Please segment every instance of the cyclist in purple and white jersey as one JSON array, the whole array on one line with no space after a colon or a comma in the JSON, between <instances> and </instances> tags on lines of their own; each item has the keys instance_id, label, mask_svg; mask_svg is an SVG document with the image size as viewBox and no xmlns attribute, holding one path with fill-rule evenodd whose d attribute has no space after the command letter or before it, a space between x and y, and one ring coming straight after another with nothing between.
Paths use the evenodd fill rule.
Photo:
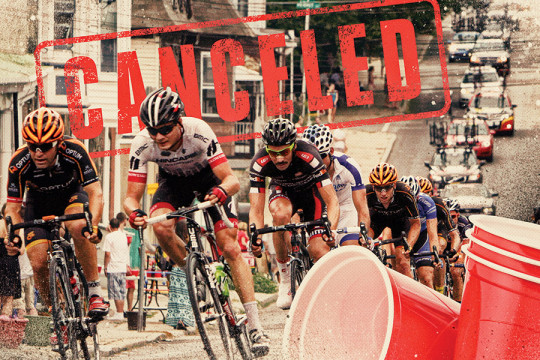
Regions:
<instances>
[{"instance_id":1,"label":"cyclist in purple and white jersey","mask_svg":"<svg viewBox=\"0 0 540 360\"><path fill-rule=\"evenodd\" d=\"M327 170L337 195L340 208L340 216L337 228L360 226L359 225L362 221L368 230L370 226L370 220L369 211L367 203L365 186L362 181L360 166L352 157L335 151L333 147L333 136L328 126L322 125L313 125L304 131L303 138L308 140L317 147ZM338 234L337 239L337 245L358 245L359 234Z\"/></svg>"}]
</instances>

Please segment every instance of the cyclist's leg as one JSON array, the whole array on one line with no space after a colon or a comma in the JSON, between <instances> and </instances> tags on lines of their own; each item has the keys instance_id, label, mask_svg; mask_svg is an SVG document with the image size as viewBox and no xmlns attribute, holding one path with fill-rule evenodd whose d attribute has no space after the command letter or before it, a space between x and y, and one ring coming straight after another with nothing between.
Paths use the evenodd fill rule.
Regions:
<instances>
[{"instance_id":1,"label":"cyclist's leg","mask_svg":"<svg viewBox=\"0 0 540 360\"><path fill-rule=\"evenodd\" d=\"M422 257L414 258L414 262L417 270L418 278L419 282L433 289L433 282L434 272L431 255L430 256ZM411 253L424 252L431 252L429 241L428 240L427 231L422 231L419 236L417 241Z\"/></svg>"},{"instance_id":2,"label":"cyclist's leg","mask_svg":"<svg viewBox=\"0 0 540 360\"><path fill-rule=\"evenodd\" d=\"M304 221L312 221L317 219L321 219L326 212L326 206L322 198L316 188L312 188L311 191L290 193L291 199L295 205L303 209L304 211ZM309 234L308 250L311 258L314 263L318 261L319 259L330 251L329 245L324 241L322 237L324 230L321 226L316 228L311 227L308 228Z\"/></svg>"},{"instance_id":3,"label":"cyclist's leg","mask_svg":"<svg viewBox=\"0 0 540 360\"><path fill-rule=\"evenodd\" d=\"M463 288L464 284L463 277L464 268L459 267L451 267L450 269L453 282L453 297L455 301L461 302L462 298ZM465 256L461 251L459 257L456 264L463 264Z\"/></svg>"},{"instance_id":4,"label":"cyclist's leg","mask_svg":"<svg viewBox=\"0 0 540 360\"><path fill-rule=\"evenodd\" d=\"M434 270L434 289L439 292L442 293L444 292L445 282L445 267L448 265L443 261L442 267L436 267ZM443 234L439 233L439 244L440 248L445 249L447 249L448 242L446 238Z\"/></svg>"},{"instance_id":5,"label":"cyclist's leg","mask_svg":"<svg viewBox=\"0 0 540 360\"><path fill-rule=\"evenodd\" d=\"M30 228L25 231L26 241L26 249L32 268L34 275L35 285L39 292L40 297L46 306L50 306L49 275L48 257L47 253L49 244L48 235L44 229L38 228Z\"/></svg>"},{"instance_id":6,"label":"cyclist's leg","mask_svg":"<svg viewBox=\"0 0 540 360\"><path fill-rule=\"evenodd\" d=\"M395 261L396 265L395 270L409 277L413 278L410 262L410 255L405 253L404 245L398 243L394 244L395 251L394 253L396 258ZM390 236L388 239L397 237L401 235L402 231L408 234L409 225L409 221L406 219L399 219L399 220L388 223L391 233L385 236ZM383 238L386 239L386 237Z\"/></svg>"}]
</instances>

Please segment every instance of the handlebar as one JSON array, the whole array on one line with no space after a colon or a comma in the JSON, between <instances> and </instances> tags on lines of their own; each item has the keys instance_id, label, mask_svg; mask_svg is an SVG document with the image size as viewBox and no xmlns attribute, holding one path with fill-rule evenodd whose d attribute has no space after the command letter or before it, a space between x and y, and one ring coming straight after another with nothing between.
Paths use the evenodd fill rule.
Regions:
<instances>
[{"instance_id":1,"label":"handlebar","mask_svg":"<svg viewBox=\"0 0 540 360\"><path fill-rule=\"evenodd\" d=\"M371 249L375 248L375 247L383 245L392 243L403 242L404 249L406 251L410 249L407 239L406 233L402 230L401 236L395 238L382 240L375 240L374 238L370 245L367 240L367 233L365 225L362 223L357 227L347 227L338 229L335 231L339 234L361 234L364 238L365 241Z\"/></svg>"},{"instance_id":2,"label":"handlebar","mask_svg":"<svg viewBox=\"0 0 540 360\"><path fill-rule=\"evenodd\" d=\"M189 214L200 210L204 210L210 208L214 206L220 214L221 218L225 224L229 228L233 228L234 224L230 221L226 215L222 205L218 205L211 201L207 201L188 207L179 208L175 211L165 214L157 216L147 219L146 223L150 225L174 218L183 217Z\"/></svg>"},{"instance_id":3,"label":"handlebar","mask_svg":"<svg viewBox=\"0 0 540 360\"><path fill-rule=\"evenodd\" d=\"M434 256L435 258L435 259L434 263L438 264L441 263L441 260L438 253L437 246L435 245L433 245L432 251L428 252L424 252L416 253L411 254L411 257L415 257Z\"/></svg>"}]
</instances>

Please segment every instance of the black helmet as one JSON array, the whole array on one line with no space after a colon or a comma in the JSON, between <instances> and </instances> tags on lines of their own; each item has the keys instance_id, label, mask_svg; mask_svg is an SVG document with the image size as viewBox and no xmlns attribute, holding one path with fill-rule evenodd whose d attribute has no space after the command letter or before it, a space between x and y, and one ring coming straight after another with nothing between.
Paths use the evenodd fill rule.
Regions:
<instances>
[{"instance_id":1,"label":"black helmet","mask_svg":"<svg viewBox=\"0 0 540 360\"><path fill-rule=\"evenodd\" d=\"M265 145L277 146L286 145L292 144L296 139L297 132L295 127L293 123L287 119L281 118L277 118L269 121L265 126L262 132L262 138Z\"/></svg>"},{"instance_id":2,"label":"black helmet","mask_svg":"<svg viewBox=\"0 0 540 360\"><path fill-rule=\"evenodd\" d=\"M169 86L165 89L161 88L153 92L146 97L142 103L140 109L140 117L142 122L148 127L154 127L166 123L178 121L183 110L184 106L177 93L171 90Z\"/></svg>"}]
</instances>

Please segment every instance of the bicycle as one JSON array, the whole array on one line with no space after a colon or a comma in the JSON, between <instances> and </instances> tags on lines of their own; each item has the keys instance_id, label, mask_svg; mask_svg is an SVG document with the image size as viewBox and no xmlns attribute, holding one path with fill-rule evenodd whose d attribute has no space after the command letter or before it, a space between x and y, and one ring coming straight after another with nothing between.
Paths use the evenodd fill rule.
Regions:
<instances>
[{"instance_id":1,"label":"bicycle","mask_svg":"<svg viewBox=\"0 0 540 360\"><path fill-rule=\"evenodd\" d=\"M284 225L268 227L257 229L254 223L250 225L250 242L251 246L262 246L261 242L258 238L258 235L283 231L291 231L291 252L289 255L290 260L291 288L291 293L293 299L305 276L313 265L307 249L307 227L323 226L326 234L330 234L330 223L326 215L323 215L321 219L306 222L302 221L298 223L292 223ZM302 212L299 210L300 219L303 220Z\"/></svg>"},{"instance_id":2,"label":"bicycle","mask_svg":"<svg viewBox=\"0 0 540 360\"><path fill-rule=\"evenodd\" d=\"M87 232L91 233L92 226L88 203L84 203L84 213L57 216L52 215L13 225L10 217L6 217L7 232L11 238L19 236L12 233L16 230L33 227L44 227L51 233L53 238L50 242L48 252L50 294L52 309L52 331L56 334L57 344L53 345L53 351L58 352L62 359L90 359L93 354L93 359L100 359L99 340L97 329L97 323L100 319L87 317L89 305L88 300L88 284L80 264L75 255L74 246L67 230L64 237L60 236L61 223L74 220L85 219L87 225L83 230L83 234ZM89 337L93 338L91 345L86 341ZM92 348L92 353L88 347Z\"/></svg>"},{"instance_id":3,"label":"bicycle","mask_svg":"<svg viewBox=\"0 0 540 360\"><path fill-rule=\"evenodd\" d=\"M414 280L418 281L418 275L417 277L416 267L414 262L414 258L419 257L435 256L435 260L431 263L434 264L440 264L441 262L436 245L433 245L432 250L433 251L427 251L416 253L411 253L410 256L410 265Z\"/></svg>"},{"instance_id":4,"label":"bicycle","mask_svg":"<svg viewBox=\"0 0 540 360\"><path fill-rule=\"evenodd\" d=\"M391 263L387 260L395 259L395 255L388 255L387 251L381 246L392 243L401 243L404 247L405 252L410 248L407 241L406 233L402 230L401 236L395 238L389 239L384 240L380 238L376 239L369 239L367 234L367 230L364 223L360 223L360 226L356 227L348 227L337 229L335 233L342 234L360 234L359 241L359 245L365 247L371 251L383 264L385 266L392 268Z\"/></svg>"},{"instance_id":5,"label":"bicycle","mask_svg":"<svg viewBox=\"0 0 540 360\"><path fill-rule=\"evenodd\" d=\"M447 250L445 250L442 255L442 257L445 262L445 279L444 290L443 295L447 296L453 299L454 297L454 283L451 271L450 270L451 267L460 268L465 268L464 264L460 263L457 263L450 261ZM462 278L464 275L462 272Z\"/></svg>"},{"instance_id":6,"label":"bicycle","mask_svg":"<svg viewBox=\"0 0 540 360\"><path fill-rule=\"evenodd\" d=\"M230 295L231 274L230 267L219 254L217 244L213 232L213 223L206 209L216 206L210 200L188 207L180 208L173 212L148 219L147 224L152 224L175 218L185 218L187 224L188 240L186 246L188 253L186 264L186 272L189 296L198 330L205 349L210 359L216 359L224 354L228 360L240 357L245 360L249 360L254 357L246 326L247 319L245 315L237 316L233 310ZM187 216L198 211L202 211L205 232L196 221ZM233 225L224 214L221 206L217 206L227 227L233 227ZM215 332L211 327L211 323L217 323L220 341L216 339ZM209 246L209 254L204 250L203 236ZM232 344L233 338L236 345L236 350Z\"/></svg>"}]
</instances>

